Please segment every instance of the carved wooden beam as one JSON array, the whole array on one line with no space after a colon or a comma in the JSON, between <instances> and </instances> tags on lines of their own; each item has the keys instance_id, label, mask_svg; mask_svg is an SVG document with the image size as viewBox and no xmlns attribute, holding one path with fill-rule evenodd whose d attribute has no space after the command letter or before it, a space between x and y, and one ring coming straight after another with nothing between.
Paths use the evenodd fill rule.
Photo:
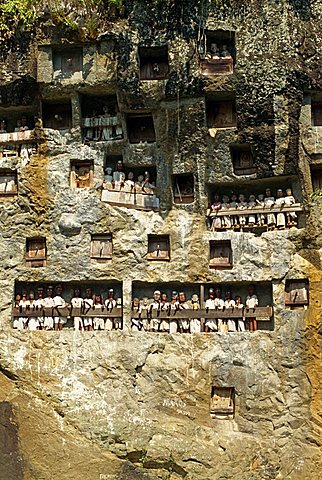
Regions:
<instances>
[{"instance_id":1,"label":"carved wooden beam","mask_svg":"<svg viewBox=\"0 0 322 480\"><path fill-rule=\"evenodd\" d=\"M229 216L251 215L260 214L265 214L297 212L303 212L303 208L300 203L296 203L291 206L286 206L279 208L280 207L264 208L242 209L244 210L238 209L220 210L217 212L207 212L207 216L211 218Z\"/></svg>"},{"instance_id":2,"label":"carved wooden beam","mask_svg":"<svg viewBox=\"0 0 322 480\"><path fill-rule=\"evenodd\" d=\"M266 307L258 307L255 309L245 309L247 308L239 309L236 308L232 309L219 310L211 309L204 309L192 310L194 309L176 310L172 309L168 310L164 310L152 309L144 310L140 313L137 311L132 311L132 318L137 319L148 319L152 318L169 319L201 319L199 318L211 319L246 318L256 318L262 321L269 321L273 315L273 309L270 305Z\"/></svg>"}]
</instances>

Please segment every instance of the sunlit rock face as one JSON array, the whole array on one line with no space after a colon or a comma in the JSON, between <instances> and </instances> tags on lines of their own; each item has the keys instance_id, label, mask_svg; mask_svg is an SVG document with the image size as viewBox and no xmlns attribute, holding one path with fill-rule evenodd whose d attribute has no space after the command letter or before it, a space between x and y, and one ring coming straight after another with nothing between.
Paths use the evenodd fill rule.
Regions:
<instances>
[{"instance_id":1,"label":"sunlit rock face","mask_svg":"<svg viewBox=\"0 0 322 480\"><path fill-rule=\"evenodd\" d=\"M12 51L0 62L0 120L6 121L6 131L0 134L0 480L94 479L123 480L316 479L322 475L321 454L321 212L312 192L322 186L322 106L322 83L320 59L322 6L314 2L284 1L214 2L210 5L176 1L160 5L152 2L125 1L125 10L95 32L95 39L84 31L69 31L43 18L33 36L16 51ZM257 331L188 334L133 331L131 307L133 297L152 299L154 289L185 291L188 300L196 293L202 303L208 298L210 287L229 288L245 302L249 284L254 283L260 307L273 307L272 317L260 319ZM62 283L64 299L69 302L76 286L106 295L111 287L122 301L123 327L120 331L74 331L70 318L62 331L20 331L13 329L12 305L16 294ZM296 224L282 229L212 228L205 214L215 195L257 194L290 188L299 207ZM120 158L136 178L148 171L156 204L148 204L149 187L129 203L121 187L115 203L104 192L115 187L106 177L109 165L114 172ZM169 236L169 254L165 261L150 261L148 239L156 235ZM213 267L210 242L222 242L231 249L230 263ZM42 267L28 256L28 240L46 239L46 257ZM93 239L107 235L112 242L112 254L105 259L93 256ZM288 294L294 280L308 286L307 302L291 304ZM221 53L225 44L231 56L216 63L209 52L215 42ZM14 131L24 115L33 134L19 137ZM186 180L193 192L184 192Z\"/></svg>"}]
</instances>

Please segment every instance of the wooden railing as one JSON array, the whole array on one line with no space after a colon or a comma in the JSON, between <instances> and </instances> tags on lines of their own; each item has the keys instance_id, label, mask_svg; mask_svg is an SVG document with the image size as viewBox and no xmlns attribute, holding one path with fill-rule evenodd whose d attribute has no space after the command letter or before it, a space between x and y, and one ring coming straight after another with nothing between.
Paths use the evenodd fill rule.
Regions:
<instances>
[{"instance_id":1,"label":"wooden railing","mask_svg":"<svg viewBox=\"0 0 322 480\"><path fill-rule=\"evenodd\" d=\"M20 132L1 133L0 136L0 144L17 143L23 143L34 142L35 140L34 130L28 130Z\"/></svg>"},{"instance_id":2,"label":"wooden railing","mask_svg":"<svg viewBox=\"0 0 322 480\"><path fill-rule=\"evenodd\" d=\"M207 75L216 75L229 74L233 73L233 57L224 57L222 58L214 58L204 59L200 60L200 67L202 74Z\"/></svg>"},{"instance_id":3,"label":"wooden railing","mask_svg":"<svg viewBox=\"0 0 322 480\"><path fill-rule=\"evenodd\" d=\"M145 309L140 311L136 309L132 311L131 317L134 319L148 319L156 318L173 320L174 319L210 319L255 318L261 321L270 321L273 315L273 309L270 305L265 307L258 307L254 309L249 309L246 307L240 309L236 308L227 308L222 310L218 309L208 309L202 308L197 310L193 309L173 309L169 308L164 310L160 309L152 308Z\"/></svg>"},{"instance_id":4,"label":"wooden railing","mask_svg":"<svg viewBox=\"0 0 322 480\"><path fill-rule=\"evenodd\" d=\"M270 214L274 214L276 215L280 213L288 214L295 213L301 213L304 211L302 206L300 203L296 203L291 206L284 206L280 207L274 206L271 208L260 207L241 209L221 209L217 211L213 211L209 208L207 211L207 217L215 230L220 229L227 229L224 225L220 228L215 226L215 218L232 217L245 217L251 216L256 218L257 215L262 215L266 216ZM260 225L255 223L255 225L248 225L246 220L246 224L242 228L262 228L267 225ZM228 228L229 229L235 228L232 222L232 226Z\"/></svg>"},{"instance_id":5,"label":"wooden railing","mask_svg":"<svg viewBox=\"0 0 322 480\"><path fill-rule=\"evenodd\" d=\"M111 182L104 182L101 200L115 206L121 206L143 210L159 210L159 200L153 189L149 188L143 189L142 187L135 185L132 187L125 184L123 185L117 185L113 186Z\"/></svg>"}]
</instances>

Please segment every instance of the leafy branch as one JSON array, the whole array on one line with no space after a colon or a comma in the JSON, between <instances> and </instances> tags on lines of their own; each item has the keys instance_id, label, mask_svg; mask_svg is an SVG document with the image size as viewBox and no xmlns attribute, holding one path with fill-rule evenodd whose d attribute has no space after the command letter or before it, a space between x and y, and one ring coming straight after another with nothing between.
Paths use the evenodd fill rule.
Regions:
<instances>
[{"instance_id":1,"label":"leafy branch","mask_svg":"<svg viewBox=\"0 0 322 480\"><path fill-rule=\"evenodd\" d=\"M37 13L34 0L4 0L0 5L0 35L1 39L8 40L12 39L16 35L30 29L34 23Z\"/></svg>"},{"instance_id":2,"label":"leafy branch","mask_svg":"<svg viewBox=\"0 0 322 480\"><path fill-rule=\"evenodd\" d=\"M310 198L314 206L318 206L318 207L322 212L322 189L318 188L314 190L315 191L311 194Z\"/></svg>"},{"instance_id":3,"label":"leafy branch","mask_svg":"<svg viewBox=\"0 0 322 480\"><path fill-rule=\"evenodd\" d=\"M46 18L51 20L54 25L63 25L71 30L76 30L83 27L88 28L89 34L95 34L102 23L110 17L115 18L119 12L123 10L123 0L1 0L0 5L0 49L7 50L18 44L21 35L31 33L36 27L40 20Z\"/></svg>"}]
</instances>

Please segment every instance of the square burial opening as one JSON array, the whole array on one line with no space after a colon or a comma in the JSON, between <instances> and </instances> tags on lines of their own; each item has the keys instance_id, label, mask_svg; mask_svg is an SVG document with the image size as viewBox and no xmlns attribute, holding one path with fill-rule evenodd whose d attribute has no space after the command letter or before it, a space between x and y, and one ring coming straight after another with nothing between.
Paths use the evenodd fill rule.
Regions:
<instances>
[{"instance_id":1,"label":"square burial opening","mask_svg":"<svg viewBox=\"0 0 322 480\"><path fill-rule=\"evenodd\" d=\"M174 204L189 204L194 202L194 178L193 174L189 173L187 174L183 174L173 175L173 186L172 184Z\"/></svg>"},{"instance_id":2,"label":"square burial opening","mask_svg":"<svg viewBox=\"0 0 322 480\"><path fill-rule=\"evenodd\" d=\"M285 306L287 306L291 309L302 309L307 307L309 303L309 283L307 279L290 279L286 281L285 290Z\"/></svg>"},{"instance_id":3,"label":"square burial opening","mask_svg":"<svg viewBox=\"0 0 322 480\"><path fill-rule=\"evenodd\" d=\"M160 47L139 47L140 76L140 80L152 80L167 79L169 71L168 54L168 46L162 46Z\"/></svg>"},{"instance_id":4,"label":"square burial opening","mask_svg":"<svg viewBox=\"0 0 322 480\"><path fill-rule=\"evenodd\" d=\"M104 261L112 259L113 248L112 239L112 234L108 233L109 234L95 234L91 236L91 259L98 261Z\"/></svg>"},{"instance_id":5,"label":"square burial opening","mask_svg":"<svg viewBox=\"0 0 322 480\"><path fill-rule=\"evenodd\" d=\"M84 140L91 141L106 141L119 139L123 139L123 132L121 114L120 116L116 95L112 95L106 96L102 95L98 96L92 95L82 95L81 99L82 121L83 134Z\"/></svg>"},{"instance_id":6,"label":"square burial opening","mask_svg":"<svg viewBox=\"0 0 322 480\"><path fill-rule=\"evenodd\" d=\"M34 116L35 118L35 111L32 106L28 107L24 106L23 107L15 106L16 107L11 107L3 108L5 107L0 107L0 133L6 133L21 131L23 126L23 129L33 129L35 125ZM3 132L1 130L5 130Z\"/></svg>"},{"instance_id":7,"label":"square burial opening","mask_svg":"<svg viewBox=\"0 0 322 480\"><path fill-rule=\"evenodd\" d=\"M312 100L311 105L311 122L312 126L322 126L322 101L320 101Z\"/></svg>"},{"instance_id":8,"label":"square burial opening","mask_svg":"<svg viewBox=\"0 0 322 480\"><path fill-rule=\"evenodd\" d=\"M224 387L212 386L211 391L210 410L210 414L212 418L217 419L230 419L234 418L235 410L235 391L234 387Z\"/></svg>"},{"instance_id":9,"label":"square burial opening","mask_svg":"<svg viewBox=\"0 0 322 480\"><path fill-rule=\"evenodd\" d=\"M231 268L233 265L233 260L232 249L230 240L222 241L218 241L214 240L209 242L210 250L210 255L209 264L210 268Z\"/></svg>"},{"instance_id":10,"label":"square burial opening","mask_svg":"<svg viewBox=\"0 0 322 480\"><path fill-rule=\"evenodd\" d=\"M71 164L70 180L71 184L71 188L79 188L77 189L85 188L89 188L93 186L93 175L94 165L93 161L72 161Z\"/></svg>"},{"instance_id":11,"label":"square burial opening","mask_svg":"<svg viewBox=\"0 0 322 480\"><path fill-rule=\"evenodd\" d=\"M44 102L42 104L42 110L43 122L44 128L48 128L58 130L67 130L71 129L72 125L72 109L70 100L62 103Z\"/></svg>"},{"instance_id":12,"label":"square burial opening","mask_svg":"<svg viewBox=\"0 0 322 480\"><path fill-rule=\"evenodd\" d=\"M166 283L164 282L152 282L154 283L136 281L132 283L132 292L133 298L139 299L142 305L145 297L149 305L153 300L153 291L158 290L167 295L167 302L171 301L173 291L180 292L184 292L186 299L189 305L193 295L198 295L200 302L201 308L205 308L205 303L209 296L209 289L217 287L221 290L221 298L225 300L225 292L229 289L234 300L236 296L241 296L241 303L245 306L249 286L251 282L239 282L215 284L180 283L175 281ZM256 317L258 325L258 330L265 331L274 331L274 320L272 286L271 282L258 282L254 284L256 294L258 298L258 304ZM250 330L249 314L246 319L245 326L246 330ZM204 331L204 326L201 330Z\"/></svg>"},{"instance_id":13,"label":"square burial opening","mask_svg":"<svg viewBox=\"0 0 322 480\"><path fill-rule=\"evenodd\" d=\"M220 30L214 31L207 31L203 45L199 46L200 56L200 62L201 72L206 75L216 75L229 74L233 73L236 56L235 43L235 32Z\"/></svg>"},{"instance_id":14,"label":"square burial opening","mask_svg":"<svg viewBox=\"0 0 322 480\"><path fill-rule=\"evenodd\" d=\"M74 289L80 289L80 297L85 298L86 289L91 289L92 295L101 294L104 300L107 298L109 289L113 289L115 298L117 301L117 306L122 308L122 288L123 290L122 282L112 279L102 281L92 280L80 281L60 282L56 275L55 281L31 282L15 281L14 296L13 294L12 301L14 306L14 300L18 294L22 295L22 292L26 292L28 299L30 291L36 293L36 300L37 298L37 293L38 289L42 289L44 298L47 296L47 290L50 286L53 291L53 296L55 296L55 288L57 285L61 285L63 290L62 295L66 303L70 304L71 299L74 297ZM74 328L74 322L72 317L67 320L65 327L70 328Z\"/></svg>"},{"instance_id":15,"label":"square burial opening","mask_svg":"<svg viewBox=\"0 0 322 480\"><path fill-rule=\"evenodd\" d=\"M46 237L35 237L31 238L26 238L26 266L34 268L37 267L42 267L46 266L47 253L46 244Z\"/></svg>"},{"instance_id":16,"label":"square burial opening","mask_svg":"<svg viewBox=\"0 0 322 480\"><path fill-rule=\"evenodd\" d=\"M67 79L76 76L82 77L83 61L83 52L82 48L73 48L71 49L53 49L52 56L53 54L53 62L54 78L58 78Z\"/></svg>"},{"instance_id":17,"label":"square burial opening","mask_svg":"<svg viewBox=\"0 0 322 480\"><path fill-rule=\"evenodd\" d=\"M153 118L152 114L129 114L127 117L127 125L129 141L131 143L140 143L142 142L153 143L156 139Z\"/></svg>"},{"instance_id":18,"label":"square burial opening","mask_svg":"<svg viewBox=\"0 0 322 480\"><path fill-rule=\"evenodd\" d=\"M206 54L207 54L213 57L226 58L232 57L235 63L236 52L235 41L235 31L230 31L218 29L219 30L210 30L206 31Z\"/></svg>"},{"instance_id":19,"label":"square burial opening","mask_svg":"<svg viewBox=\"0 0 322 480\"><path fill-rule=\"evenodd\" d=\"M286 190L290 188L294 197L297 207L301 208L302 196L301 188L297 176L280 176L278 177L272 177L264 179L256 179L252 180L248 179L239 179L229 183L208 184L208 189L209 207L213 204L215 195L219 195L219 201L223 203L223 196L228 196L229 200L228 203L231 203L233 194L237 195L237 203L239 203L238 198L240 194L243 194L245 198L245 202L249 202L250 195L254 195L259 202L259 195L266 196L266 189L271 189L271 194L276 200L277 196L277 190L281 188L285 196L286 194ZM266 229L266 213L265 209L259 210L255 207L254 212L256 221L258 225L254 231L260 234ZM303 211L296 211L296 216L297 228L303 228L305 225L305 217ZM258 215L260 211L265 211L265 220L262 227L259 224L259 217ZM234 228L235 216L227 211L227 213L231 221L231 225L228 229ZM249 214L247 214L247 223ZM222 230L226 230L224 226Z\"/></svg>"},{"instance_id":20,"label":"square burial opening","mask_svg":"<svg viewBox=\"0 0 322 480\"><path fill-rule=\"evenodd\" d=\"M223 128L232 127L236 126L236 104L235 99L218 99L206 98L206 110L207 124L208 128Z\"/></svg>"},{"instance_id":21,"label":"square burial opening","mask_svg":"<svg viewBox=\"0 0 322 480\"><path fill-rule=\"evenodd\" d=\"M253 154L251 148L249 144L243 144L239 145L230 145L231 156L233 165L234 175L249 175L257 173L257 168L254 164Z\"/></svg>"},{"instance_id":22,"label":"square burial opening","mask_svg":"<svg viewBox=\"0 0 322 480\"><path fill-rule=\"evenodd\" d=\"M109 155L106 157L104 171L105 169L105 176L104 180L108 182L111 181L111 175L113 179L113 173L117 171L117 166L120 161L123 165L123 171L127 180L128 178L128 174L132 172L134 182L141 182L146 176L147 172L149 176L149 183L156 187L157 171L155 166L151 165L143 167L138 167L134 165L129 165L123 162L123 157L120 155Z\"/></svg>"},{"instance_id":23,"label":"square burial opening","mask_svg":"<svg viewBox=\"0 0 322 480\"><path fill-rule=\"evenodd\" d=\"M311 175L312 187L313 191L320 190L322 190L322 165L319 167L311 167Z\"/></svg>"},{"instance_id":24,"label":"square burial opening","mask_svg":"<svg viewBox=\"0 0 322 480\"><path fill-rule=\"evenodd\" d=\"M0 169L0 198L8 196L17 195L18 192L17 173L16 171L7 169Z\"/></svg>"},{"instance_id":25,"label":"square burial opening","mask_svg":"<svg viewBox=\"0 0 322 480\"><path fill-rule=\"evenodd\" d=\"M150 234L152 235L148 235L148 252L146 258L152 261L170 261L170 239L169 235L154 235Z\"/></svg>"}]
</instances>

